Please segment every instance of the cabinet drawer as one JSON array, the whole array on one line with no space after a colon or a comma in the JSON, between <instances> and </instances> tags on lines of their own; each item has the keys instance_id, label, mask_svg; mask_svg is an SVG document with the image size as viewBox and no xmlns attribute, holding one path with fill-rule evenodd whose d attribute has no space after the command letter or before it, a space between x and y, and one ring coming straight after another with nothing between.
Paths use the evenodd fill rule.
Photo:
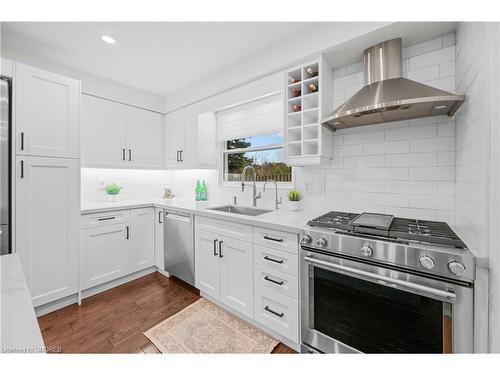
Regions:
<instances>
[{"instance_id":1,"label":"cabinet drawer","mask_svg":"<svg viewBox=\"0 0 500 375\"><path fill-rule=\"evenodd\" d=\"M249 225L242 224L229 221L200 217L198 215L196 222L197 228L206 231L216 234L218 236L225 236L236 239L241 240L248 242L252 242L252 227Z\"/></svg>"},{"instance_id":2,"label":"cabinet drawer","mask_svg":"<svg viewBox=\"0 0 500 375\"><path fill-rule=\"evenodd\" d=\"M294 342L298 342L298 330L299 324L298 305L298 301L272 290L255 284L254 293L254 319L265 326L286 337Z\"/></svg>"},{"instance_id":3,"label":"cabinet drawer","mask_svg":"<svg viewBox=\"0 0 500 375\"><path fill-rule=\"evenodd\" d=\"M254 265L254 283L271 289L284 294L292 298L297 299L298 297L298 278L290 275L258 265Z\"/></svg>"},{"instance_id":4,"label":"cabinet drawer","mask_svg":"<svg viewBox=\"0 0 500 375\"><path fill-rule=\"evenodd\" d=\"M254 244L256 244L284 251L295 254L299 253L298 252L298 235L294 233L285 232L259 227L254 227L253 236L253 240Z\"/></svg>"},{"instance_id":5,"label":"cabinet drawer","mask_svg":"<svg viewBox=\"0 0 500 375\"><path fill-rule=\"evenodd\" d=\"M120 211L110 211L92 214L81 215L81 228L86 228L99 226L116 224L125 223L130 221L130 210L122 210Z\"/></svg>"},{"instance_id":6,"label":"cabinet drawer","mask_svg":"<svg viewBox=\"0 0 500 375\"><path fill-rule=\"evenodd\" d=\"M255 263L265 267L285 273L294 276L298 277L298 257L297 255L267 247L260 246L258 245L254 245L254 255Z\"/></svg>"}]
</instances>

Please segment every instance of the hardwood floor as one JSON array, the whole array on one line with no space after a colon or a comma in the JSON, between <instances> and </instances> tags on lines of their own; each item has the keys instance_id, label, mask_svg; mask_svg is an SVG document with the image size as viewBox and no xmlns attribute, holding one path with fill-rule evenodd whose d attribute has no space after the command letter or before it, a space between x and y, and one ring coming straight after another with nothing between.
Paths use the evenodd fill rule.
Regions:
<instances>
[{"instance_id":1,"label":"hardwood floor","mask_svg":"<svg viewBox=\"0 0 500 375\"><path fill-rule=\"evenodd\" d=\"M158 349L141 333L152 327L186 307L200 298L198 290L176 278L168 278L156 272L83 300L81 306L71 305L43 316L38 319L44 340L49 352L79 353L159 353ZM288 354L297 352L281 343L272 352L278 354Z\"/></svg>"}]
</instances>

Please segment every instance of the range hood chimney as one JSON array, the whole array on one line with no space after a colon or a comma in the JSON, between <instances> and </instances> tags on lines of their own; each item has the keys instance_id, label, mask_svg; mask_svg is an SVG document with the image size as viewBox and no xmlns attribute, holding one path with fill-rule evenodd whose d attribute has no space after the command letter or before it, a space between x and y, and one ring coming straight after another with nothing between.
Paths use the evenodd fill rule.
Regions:
<instances>
[{"instance_id":1,"label":"range hood chimney","mask_svg":"<svg viewBox=\"0 0 500 375\"><path fill-rule=\"evenodd\" d=\"M444 115L453 116L465 100L465 95L457 95L422 84L402 77L401 37L380 43L369 48L364 51L364 86L326 118L322 120L322 124L334 129L338 129L425 117Z\"/></svg>"}]
</instances>

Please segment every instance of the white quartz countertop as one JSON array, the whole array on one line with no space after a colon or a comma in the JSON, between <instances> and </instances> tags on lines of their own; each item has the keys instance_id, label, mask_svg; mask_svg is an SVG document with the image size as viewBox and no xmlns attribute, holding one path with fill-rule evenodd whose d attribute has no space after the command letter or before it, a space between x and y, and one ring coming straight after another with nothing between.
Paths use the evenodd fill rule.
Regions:
<instances>
[{"instance_id":1,"label":"white quartz countertop","mask_svg":"<svg viewBox=\"0 0 500 375\"><path fill-rule=\"evenodd\" d=\"M108 211L148 207L157 207L176 211L187 212L197 215L234 221L252 225L263 226L274 229L298 233L301 227L304 227L308 221L321 215L321 212L307 210L297 211L291 211L285 207L257 216L250 216L210 210L207 208L220 206L229 204L228 202L218 201L213 201L197 202L192 199L180 198L174 198L170 199L147 199L112 202L82 202L81 214L88 214Z\"/></svg>"},{"instance_id":2,"label":"white quartz countertop","mask_svg":"<svg viewBox=\"0 0 500 375\"><path fill-rule=\"evenodd\" d=\"M41 333L21 266L20 261L16 253L0 256L1 287L0 296L1 314L0 319L0 332L1 330L0 345L3 353L36 353L45 352L43 339Z\"/></svg>"}]
</instances>

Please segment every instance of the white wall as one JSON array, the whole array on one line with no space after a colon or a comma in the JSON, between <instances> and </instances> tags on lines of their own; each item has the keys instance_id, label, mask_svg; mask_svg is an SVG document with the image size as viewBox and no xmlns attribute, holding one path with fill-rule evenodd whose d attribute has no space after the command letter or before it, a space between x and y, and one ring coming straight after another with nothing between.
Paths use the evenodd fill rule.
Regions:
<instances>
[{"instance_id":1,"label":"white wall","mask_svg":"<svg viewBox=\"0 0 500 375\"><path fill-rule=\"evenodd\" d=\"M500 118L498 110L499 98L499 27L497 23L460 23L457 32L457 55L456 59L457 81L457 91L467 94L467 101L457 116L457 132L456 147L457 151L456 196L456 223L462 237L469 245L482 255L490 258L489 301L489 351L500 352L500 289L499 208L498 204L499 194L499 122Z\"/></svg>"},{"instance_id":2,"label":"white wall","mask_svg":"<svg viewBox=\"0 0 500 375\"><path fill-rule=\"evenodd\" d=\"M297 187L307 194L308 207L312 209L384 212L405 217L446 221L453 226L455 218L455 121L446 117L428 118L340 130L334 133L334 157L330 166L325 168L297 168ZM442 89L454 92L455 82L455 45L454 33L404 48L403 53L403 70L406 77ZM363 86L362 62L334 68L334 107L339 105Z\"/></svg>"},{"instance_id":3,"label":"white wall","mask_svg":"<svg viewBox=\"0 0 500 375\"><path fill-rule=\"evenodd\" d=\"M343 23L321 23L271 47L267 48L261 52L257 53L241 62L225 68L218 72L165 97L164 111L168 112L180 107L206 98L238 86L244 83L260 77L264 74L268 74L282 70L300 60L329 48L360 36L382 28L391 23L385 22L347 22Z\"/></svg>"},{"instance_id":4,"label":"white wall","mask_svg":"<svg viewBox=\"0 0 500 375\"><path fill-rule=\"evenodd\" d=\"M121 102L127 104L159 112L163 112L163 97L158 95L143 91L111 80L78 70L74 68L53 62L13 47L2 43L1 52L1 56L10 60L17 61L43 69L80 80L82 83L82 92L93 95Z\"/></svg>"}]
</instances>

